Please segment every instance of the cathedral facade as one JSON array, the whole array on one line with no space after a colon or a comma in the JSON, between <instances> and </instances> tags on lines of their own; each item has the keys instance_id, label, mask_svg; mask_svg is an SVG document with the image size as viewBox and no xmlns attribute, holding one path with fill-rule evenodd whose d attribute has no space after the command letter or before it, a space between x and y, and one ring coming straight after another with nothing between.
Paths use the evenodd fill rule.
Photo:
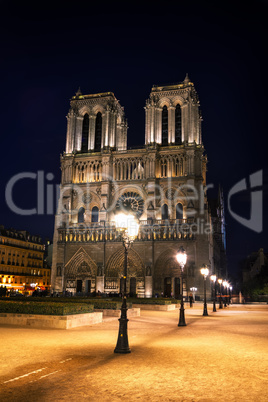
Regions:
<instances>
[{"instance_id":1,"label":"cathedral facade","mask_svg":"<svg viewBox=\"0 0 268 402\"><path fill-rule=\"evenodd\" d=\"M120 293L124 266L124 250L121 237L115 226L115 215L119 212L130 212L140 221L139 233L129 252L127 275L127 290L129 294L144 297L160 296L177 297L182 293L186 296L192 286L197 288L197 294L203 295L203 278L200 273L201 266L206 263L211 273L220 273L220 263L216 264L214 254L213 227L206 195L206 158L202 141L200 105L194 85L187 76L183 82L167 86L153 86L145 107L145 144L137 149L127 147L127 124L123 108L112 92L84 95L79 90L71 100L67 121L66 149L61 158L62 177L59 203L55 224L53 245L52 288L55 292L70 292L74 294L107 293ZM187 263L184 270L184 279L181 283L181 271L175 256L181 245L187 251Z\"/></svg>"}]
</instances>

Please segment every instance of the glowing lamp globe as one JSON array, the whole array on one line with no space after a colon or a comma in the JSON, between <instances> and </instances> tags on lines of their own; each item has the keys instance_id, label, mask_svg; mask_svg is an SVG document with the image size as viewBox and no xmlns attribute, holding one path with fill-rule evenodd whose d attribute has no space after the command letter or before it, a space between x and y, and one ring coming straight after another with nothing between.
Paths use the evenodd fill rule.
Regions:
<instances>
[{"instance_id":1,"label":"glowing lamp globe","mask_svg":"<svg viewBox=\"0 0 268 402\"><path fill-rule=\"evenodd\" d=\"M211 275L210 277L211 281L213 281L215 284L217 277L216 279L216 275Z\"/></svg>"},{"instance_id":2,"label":"glowing lamp globe","mask_svg":"<svg viewBox=\"0 0 268 402\"><path fill-rule=\"evenodd\" d=\"M185 266L187 260L187 256L186 252L182 246L178 251L177 256L176 254L176 258L179 264L182 268Z\"/></svg>"},{"instance_id":3,"label":"glowing lamp globe","mask_svg":"<svg viewBox=\"0 0 268 402\"><path fill-rule=\"evenodd\" d=\"M116 228L121 231L125 231L128 237L132 239L134 239L138 234L139 229L139 225L136 219L133 215L129 214L120 213L115 216L115 218Z\"/></svg>"},{"instance_id":4,"label":"glowing lamp globe","mask_svg":"<svg viewBox=\"0 0 268 402\"><path fill-rule=\"evenodd\" d=\"M209 268L208 270L207 265L203 265L200 271L201 271L201 274L206 278L207 277L209 273Z\"/></svg>"}]
</instances>

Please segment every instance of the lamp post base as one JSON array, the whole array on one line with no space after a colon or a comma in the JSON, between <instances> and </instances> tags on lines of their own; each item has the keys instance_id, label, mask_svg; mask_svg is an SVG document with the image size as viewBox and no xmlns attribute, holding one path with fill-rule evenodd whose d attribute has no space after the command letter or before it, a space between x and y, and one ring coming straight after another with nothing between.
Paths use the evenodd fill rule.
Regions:
<instances>
[{"instance_id":1,"label":"lamp post base","mask_svg":"<svg viewBox=\"0 0 268 402\"><path fill-rule=\"evenodd\" d=\"M127 324L129 320L127 318L127 310L126 299L124 296L121 311L121 316L119 319L119 328L117 344L115 350L114 348L114 353L124 353L122 354L130 353L131 351L129 347L128 341Z\"/></svg>"},{"instance_id":2,"label":"lamp post base","mask_svg":"<svg viewBox=\"0 0 268 402\"><path fill-rule=\"evenodd\" d=\"M218 311L216 309L216 303L214 299L213 306L213 312L214 312Z\"/></svg>"},{"instance_id":3,"label":"lamp post base","mask_svg":"<svg viewBox=\"0 0 268 402\"><path fill-rule=\"evenodd\" d=\"M184 311L185 310L184 307L183 301L181 304L180 310L180 314L178 326L186 326Z\"/></svg>"},{"instance_id":4,"label":"lamp post base","mask_svg":"<svg viewBox=\"0 0 268 402\"><path fill-rule=\"evenodd\" d=\"M208 316L207 308L207 304L205 302L203 312L203 316Z\"/></svg>"},{"instance_id":5,"label":"lamp post base","mask_svg":"<svg viewBox=\"0 0 268 402\"><path fill-rule=\"evenodd\" d=\"M120 322L119 326L119 330L117 344L115 350L114 348L114 353L123 353L121 354L131 353L131 349L129 348L127 330L127 325L128 319L121 319L120 317L119 322Z\"/></svg>"}]
</instances>

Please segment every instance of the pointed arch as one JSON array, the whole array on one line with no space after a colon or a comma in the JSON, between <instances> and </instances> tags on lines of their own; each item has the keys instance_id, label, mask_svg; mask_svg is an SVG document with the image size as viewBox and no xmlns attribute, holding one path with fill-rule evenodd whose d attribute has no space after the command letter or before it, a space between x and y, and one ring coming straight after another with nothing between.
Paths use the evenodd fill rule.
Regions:
<instances>
[{"instance_id":1,"label":"pointed arch","mask_svg":"<svg viewBox=\"0 0 268 402\"><path fill-rule=\"evenodd\" d=\"M99 218L99 208L96 206L95 205L92 209L91 222L93 223L98 222Z\"/></svg>"},{"instance_id":2,"label":"pointed arch","mask_svg":"<svg viewBox=\"0 0 268 402\"><path fill-rule=\"evenodd\" d=\"M163 108L164 104L165 105L169 108L171 106L171 102L170 98L166 97L161 97L163 98L160 98L157 104L157 107L162 108Z\"/></svg>"},{"instance_id":3,"label":"pointed arch","mask_svg":"<svg viewBox=\"0 0 268 402\"><path fill-rule=\"evenodd\" d=\"M183 218L183 207L182 203L177 203L176 208L176 219L178 220L182 220Z\"/></svg>"},{"instance_id":4,"label":"pointed arch","mask_svg":"<svg viewBox=\"0 0 268 402\"><path fill-rule=\"evenodd\" d=\"M111 255L107 262L105 270L105 276L111 278L118 278L122 276L124 271L124 267L125 251L122 246ZM131 248L128 253L128 258L127 277L133 277L140 278L145 276L145 269L144 264L140 256L135 250Z\"/></svg>"},{"instance_id":5,"label":"pointed arch","mask_svg":"<svg viewBox=\"0 0 268 402\"><path fill-rule=\"evenodd\" d=\"M163 278L168 277L178 277L181 273L181 269L177 261L176 256L179 247L175 248L170 248L161 253L157 260L156 260L154 273L156 278L159 277Z\"/></svg>"},{"instance_id":6,"label":"pointed arch","mask_svg":"<svg viewBox=\"0 0 268 402\"><path fill-rule=\"evenodd\" d=\"M65 274L66 278L75 278L78 276L91 276L93 277L97 275L97 267L96 263L95 263L84 249L85 248L81 247L79 249L68 262L65 267Z\"/></svg>"},{"instance_id":7,"label":"pointed arch","mask_svg":"<svg viewBox=\"0 0 268 402\"><path fill-rule=\"evenodd\" d=\"M86 113L87 114L90 115L91 111L91 109L86 105L85 105L79 109L79 115L83 117Z\"/></svg>"},{"instance_id":8,"label":"pointed arch","mask_svg":"<svg viewBox=\"0 0 268 402\"><path fill-rule=\"evenodd\" d=\"M167 204L163 204L161 209L162 219L163 220L167 220L169 219L169 215L168 206Z\"/></svg>"},{"instance_id":9,"label":"pointed arch","mask_svg":"<svg viewBox=\"0 0 268 402\"><path fill-rule=\"evenodd\" d=\"M78 223L83 223L84 221L85 209L86 208L83 207L79 208L78 213Z\"/></svg>"}]
</instances>

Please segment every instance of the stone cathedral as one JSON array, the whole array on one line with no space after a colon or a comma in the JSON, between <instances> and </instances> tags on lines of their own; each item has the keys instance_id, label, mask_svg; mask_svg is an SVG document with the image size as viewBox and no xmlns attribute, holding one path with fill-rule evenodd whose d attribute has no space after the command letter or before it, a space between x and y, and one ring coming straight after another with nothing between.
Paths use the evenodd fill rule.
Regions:
<instances>
[{"instance_id":1,"label":"stone cathedral","mask_svg":"<svg viewBox=\"0 0 268 402\"><path fill-rule=\"evenodd\" d=\"M127 148L127 122L123 108L112 92L84 95L79 90L71 99L67 122L66 149L61 158L61 168L62 174L59 203L55 223L53 247L52 286L54 292L70 292L74 294L93 294L97 293L116 294L121 292L124 258L124 249L120 235L115 226L115 214L121 211L132 212L140 222L139 233L130 250L128 261L127 290L129 294L144 297L166 296L171 297L187 296L192 286L197 288L197 295L203 295L203 278L200 273L201 265L207 264L211 273L220 274L223 268L224 242L224 216L221 208L217 208L216 225L209 209L206 192L206 158L202 141L200 105L194 85L187 75L182 83L163 86L153 86L145 105L145 144L137 148ZM181 282L181 271L175 256L180 246L184 247L188 257ZM217 231L217 242L213 232L213 226L221 229Z\"/></svg>"}]
</instances>

